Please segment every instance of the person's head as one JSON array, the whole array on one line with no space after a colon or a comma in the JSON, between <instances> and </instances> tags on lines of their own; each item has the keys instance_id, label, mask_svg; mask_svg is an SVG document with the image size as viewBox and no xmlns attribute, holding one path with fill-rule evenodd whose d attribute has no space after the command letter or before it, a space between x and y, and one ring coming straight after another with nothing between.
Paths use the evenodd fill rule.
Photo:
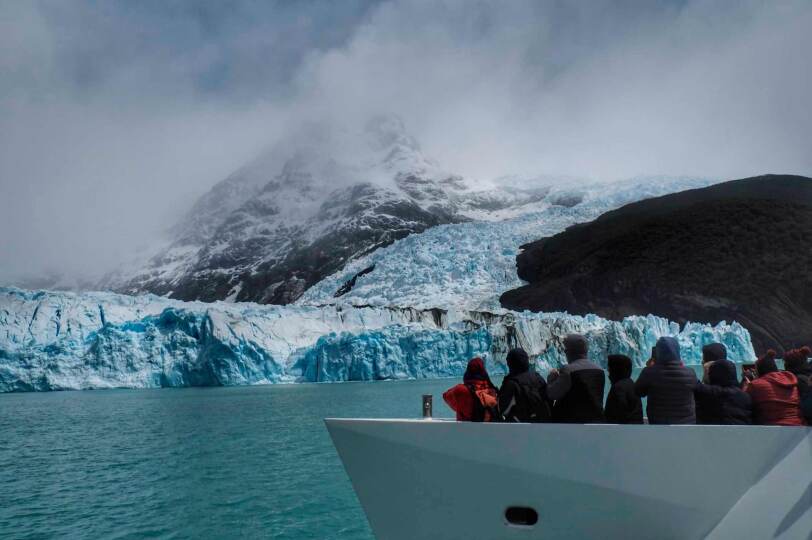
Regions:
<instances>
[{"instance_id":1,"label":"person's head","mask_svg":"<svg viewBox=\"0 0 812 540\"><path fill-rule=\"evenodd\" d=\"M588 358L588 343L585 337L579 334L570 334L565 337L564 344L565 354L569 363L571 363L577 360Z\"/></svg>"},{"instance_id":2,"label":"person's head","mask_svg":"<svg viewBox=\"0 0 812 540\"><path fill-rule=\"evenodd\" d=\"M738 383L736 367L734 363L725 359L721 359L713 361L713 362L708 371L709 384L725 387L736 386Z\"/></svg>"},{"instance_id":3,"label":"person's head","mask_svg":"<svg viewBox=\"0 0 812 540\"><path fill-rule=\"evenodd\" d=\"M517 375L525 372L529 370L529 358L526 352L520 348L516 348L509 351L507 355L506 360L510 374Z\"/></svg>"},{"instance_id":4,"label":"person's head","mask_svg":"<svg viewBox=\"0 0 812 540\"><path fill-rule=\"evenodd\" d=\"M483 360L478 357L470 359L463 377L463 381L466 383L470 383L476 381L486 381L490 383L490 379Z\"/></svg>"},{"instance_id":5,"label":"person's head","mask_svg":"<svg viewBox=\"0 0 812 540\"><path fill-rule=\"evenodd\" d=\"M795 373L799 372L808 364L808 359L812 353L809 347L805 346L803 347L786 351L783 358L784 364L786 370Z\"/></svg>"},{"instance_id":6,"label":"person's head","mask_svg":"<svg viewBox=\"0 0 812 540\"><path fill-rule=\"evenodd\" d=\"M769 349L765 355L759 358L756 362L756 372L759 377L761 377L773 372L779 371L775 362L776 354L775 350Z\"/></svg>"},{"instance_id":7,"label":"person's head","mask_svg":"<svg viewBox=\"0 0 812 540\"><path fill-rule=\"evenodd\" d=\"M674 337L660 337L655 346L655 363L661 365L677 363L681 363L679 342Z\"/></svg>"},{"instance_id":8,"label":"person's head","mask_svg":"<svg viewBox=\"0 0 812 540\"><path fill-rule=\"evenodd\" d=\"M711 343L702 347L702 363L704 364L720 360L726 360L727 351L725 346L720 343Z\"/></svg>"},{"instance_id":9,"label":"person's head","mask_svg":"<svg viewBox=\"0 0 812 540\"><path fill-rule=\"evenodd\" d=\"M620 354L614 354L608 356L607 366L609 374L609 378L612 383L631 377L632 371L632 360L628 356Z\"/></svg>"}]
</instances>

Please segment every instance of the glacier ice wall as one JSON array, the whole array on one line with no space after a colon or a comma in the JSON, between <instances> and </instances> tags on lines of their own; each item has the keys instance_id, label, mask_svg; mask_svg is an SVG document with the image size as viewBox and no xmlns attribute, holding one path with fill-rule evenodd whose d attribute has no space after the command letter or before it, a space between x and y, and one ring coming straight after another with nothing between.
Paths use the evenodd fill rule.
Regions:
<instances>
[{"instance_id":1,"label":"glacier ice wall","mask_svg":"<svg viewBox=\"0 0 812 540\"><path fill-rule=\"evenodd\" d=\"M594 316L585 317L551 314L373 307L330 306L322 307L183 302L148 295L135 297L108 293L63 293L0 288L0 391L22 391L124 387L141 388L420 378L460 376L471 356L481 355L494 373L503 372L505 352L518 345L529 351L541 370L563 363L562 337L570 332L585 333L591 345L590 356L602 365L608 353L626 353L642 365L657 338L666 334L679 337L686 363L700 363L702 345L712 341L725 342L734 360L749 361L755 358L748 332L737 323L716 325L689 324L682 328L659 317L630 317L616 323Z\"/></svg>"}]
</instances>

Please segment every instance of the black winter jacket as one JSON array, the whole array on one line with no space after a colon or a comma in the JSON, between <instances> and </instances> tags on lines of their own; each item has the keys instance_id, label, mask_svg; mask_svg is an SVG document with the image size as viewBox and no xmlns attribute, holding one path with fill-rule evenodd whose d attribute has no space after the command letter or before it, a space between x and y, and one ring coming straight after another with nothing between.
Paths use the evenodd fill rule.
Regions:
<instances>
[{"instance_id":1,"label":"black winter jacket","mask_svg":"<svg viewBox=\"0 0 812 540\"><path fill-rule=\"evenodd\" d=\"M606 401L605 410L605 418L607 422L617 424L643 424L643 412L641 399L636 395L634 387L634 381L630 378L625 378L612 384Z\"/></svg>"},{"instance_id":2,"label":"black winter jacket","mask_svg":"<svg viewBox=\"0 0 812 540\"><path fill-rule=\"evenodd\" d=\"M679 345L674 338L660 338L655 348L655 365L644 368L635 384L636 394L640 397L647 397L647 416L650 424L696 424L694 395L694 391L698 383L697 377L693 370L682 365L679 355Z\"/></svg>"},{"instance_id":3,"label":"black winter jacket","mask_svg":"<svg viewBox=\"0 0 812 540\"><path fill-rule=\"evenodd\" d=\"M550 415L550 406L547 396L547 384L544 378L533 369L531 369L529 358L526 352L521 349L513 349L508 354L506 360L509 370L498 393L498 407L499 413L503 420L509 422L548 422ZM540 398L534 408L531 397L528 393L536 395Z\"/></svg>"},{"instance_id":4,"label":"black winter jacket","mask_svg":"<svg viewBox=\"0 0 812 540\"><path fill-rule=\"evenodd\" d=\"M547 390L549 398L555 401L552 414L553 421L561 423L601 423L605 421L603 411L603 402L605 379L604 369L583 358L574 361L563 367L560 372L559 377L549 382Z\"/></svg>"},{"instance_id":5,"label":"black winter jacket","mask_svg":"<svg viewBox=\"0 0 812 540\"><path fill-rule=\"evenodd\" d=\"M530 422L533 411L522 388L535 388L542 398L547 402L547 384L543 377L534 370L530 370L519 374L509 374L504 379L498 394L498 407L503 420L509 422ZM549 422L549 403L545 403L546 407L546 413L541 413L541 417L533 420L539 422Z\"/></svg>"},{"instance_id":6,"label":"black winter jacket","mask_svg":"<svg viewBox=\"0 0 812 540\"><path fill-rule=\"evenodd\" d=\"M803 399L812 389L812 363L808 362L800 369L792 370L787 370L794 374L798 380L798 385L800 396Z\"/></svg>"},{"instance_id":7,"label":"black winter jacket","mask_svg":"<svg viewBox=\"0 0 812 540\"><path fill-rule=\"evenodd\" d=\"M730 425L747 425L752 424L752 401L750 395L739 388L735 365L727 360L717 360L709 368L709 384L699 383L695 390L697 422L701 424Z\"/></svg>"}]
</instances>

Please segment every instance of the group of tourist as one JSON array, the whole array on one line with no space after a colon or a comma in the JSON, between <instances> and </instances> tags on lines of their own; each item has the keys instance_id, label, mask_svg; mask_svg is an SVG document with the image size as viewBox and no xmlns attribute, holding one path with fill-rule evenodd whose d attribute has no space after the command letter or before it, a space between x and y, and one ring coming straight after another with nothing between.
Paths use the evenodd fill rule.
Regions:
<instances>
[{"instance_id":1,"label":"group of tourist","mask_svg":"<svg viewBox=\"0 0 812 540\"><path fill-rule=\"evenodd\" d=\"M700 381L694 371L682 363L678 340L668 337L659 338L653 350L651 358L636 380L632 380L633 361L626 355L609 355L607 359L608 376L611 386L604 404L605 370L588 359L588 341L581 335L573 334L566 337L563 342L567 365L559 370L551 369L547 380L532 367L527 353L521 349L512 349L506 356L508 371L499 389L493 384L481 357L469 361L462 383L444 392L443 397L459 421L541 422L644 424L642 398L647 398L646 417L649 424L748 424L793 426L812 425L812 363L809 358L812 353L808 347L786 351L783 357L784 369L779 371L772 349L757 360L752 368L744 368L740 382L735 364L729 360L724 344L713 343L703 347L703 377Z\"/></svg>"}]
</instances>

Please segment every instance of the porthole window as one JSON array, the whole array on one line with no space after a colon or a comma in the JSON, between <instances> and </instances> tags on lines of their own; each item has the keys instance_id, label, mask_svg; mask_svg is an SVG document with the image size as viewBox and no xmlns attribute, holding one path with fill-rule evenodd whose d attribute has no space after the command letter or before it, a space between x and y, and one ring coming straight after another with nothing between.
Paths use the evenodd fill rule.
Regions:
<instances>
[{"instance_id":1,"label":"porthole window","mask_svg":"<svg viewBox=\"0 0 812 540\"><path fill-rule=\"evenodd\" d=\"M529 507L511 506L506 509L505 514L505 518L508 524L518 526L533 527L538 521L538 514L534 509Z\"/></svg>"}]
</instances>

